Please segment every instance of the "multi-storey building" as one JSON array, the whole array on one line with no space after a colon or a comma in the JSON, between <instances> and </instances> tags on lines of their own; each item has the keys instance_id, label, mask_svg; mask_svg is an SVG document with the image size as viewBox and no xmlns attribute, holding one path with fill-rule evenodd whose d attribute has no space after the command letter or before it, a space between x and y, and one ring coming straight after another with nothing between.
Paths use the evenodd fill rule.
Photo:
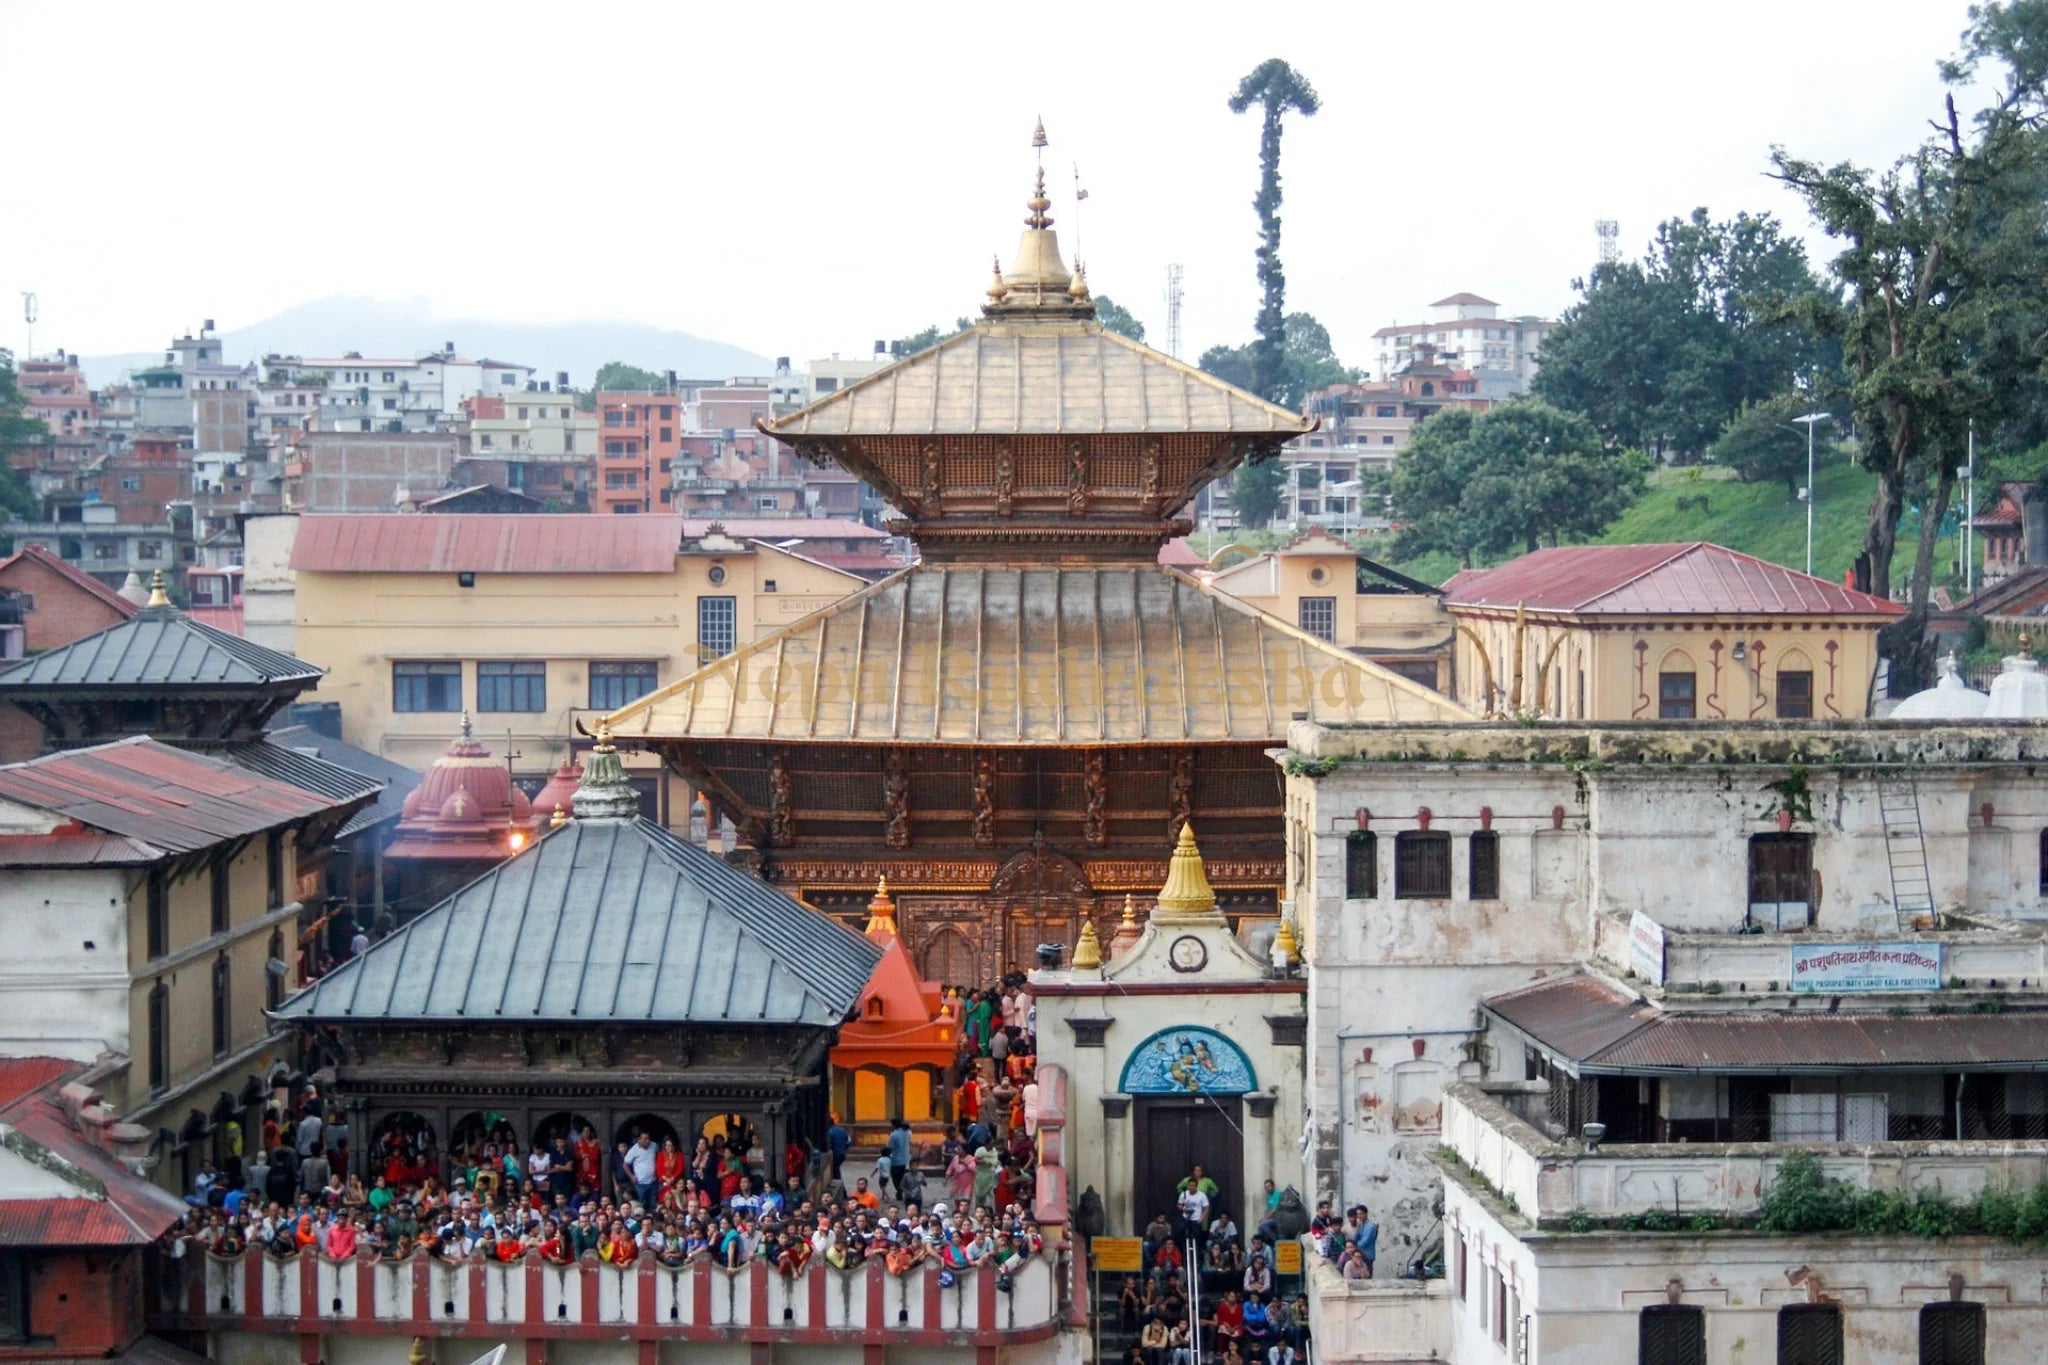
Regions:
<instances>
[{"instance_id":1,"label":"multi-storey building","mask_svg":"<svg viewBox=\"0 0 2048 1365\"><path fill-rule=\"evenodd\" d=\"M596 395L597 428L595 438L598 446L595 477L590 499L593 510L605 514L648 512L667 509L672 499L669 487L677 454L682 450L683 397L672 388L661 392L601 392Z\"/></svg>"},{"instance_id":2,"label":"multi-storey building","mask_svg":"<svg viewBox=\"0 0 2048 1365\"><path fill-rule=\"evenodd\" d=\"M507 397L482 395L464 402L468 420L458 478L462 482L488 484L532 497L553 510L589 511L589 495L597 467L600 421L598 414L578 408L575 394L542 381Z\"/></svg>"},{"instance_id":3,"label":"multi-storey building","mask_svg":"<svg viewBox=\"0 0 2048 1365\"><path fill-rule=\"evenodd\" d=\"M534 376L534 368L487 359L471 360L458 356L451 341L442 351L414 359L367 358L355 352L332 358L266 356L261 366L264 380L295 387L318 386L322 391L320 405L309 421L318 430L348 432L422 432L448 429L460 418L463 401L481 394L498 396L517 395Z\"/></svg>"},{"instance_id":4,"label":"multi-storey building","mask_svg":"<svg viewBox=\"0 0 2048 1365\"><path fill-rule=\"evenodd\" d=\"M1535 316L1499 317L1499 304L1465 291L1430 304L1429 321L1394 324L1377 330L1375 372L1382 381L1394 377L1423 355L1425 346L1476 376L1478 395L1495 400L1527 391L1538 367L1540 345L1556 323Z\"/></svg>"},{"instance_id":5,"label":"multi-storey building","mask_svg":"<svg viewBox=\"0 0 2048 1365\"><path fill-rule=\"evenodd\" d=\"M23 358L17 365L17 383L26 403L24 416L44 422L53 441L85 439L97 422L98 405L77 358L60 349L53 357Z\"/></svg>"},{"instance_id":6,"label":"multi-storey building","mask_svg":"<svg viewBox=\"0 0 2048 1365\"><path fill-rule=\"evenodd\" d=\"M428 496L448 489L460 453L461 439L453 431L371 431L309 430L293 436L282 452L282 505L290 510L322 513L387 511L410 499Z\"/></svg>"}]
</instances>

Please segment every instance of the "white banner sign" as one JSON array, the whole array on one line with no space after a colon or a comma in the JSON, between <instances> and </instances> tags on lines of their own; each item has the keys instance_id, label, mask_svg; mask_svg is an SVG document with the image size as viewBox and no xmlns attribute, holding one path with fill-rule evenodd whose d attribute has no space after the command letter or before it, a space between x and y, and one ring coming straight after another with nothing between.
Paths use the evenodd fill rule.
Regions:
<instances>
[{"instance_id":1,"label":"white banner sign","mask_svg":"<svg viewBox=\"0 0 2048 1365\"><path fill-rule=\"evenodd\" d=\"M1666 978L1666 944L1663 926L1638 910L1632 914L1629 929L1629 954L1630 966L1638 977L1652 984L1662 985Z\"/></svg>"},{"instance_id":2,"label":"white banner sign","mask_svg":"<svg viewBox=\"0 0 2048 1365\"><path fill-rule=\"evenodd\" d=\"M1942 983L1940 945L1909 942L1818 945L1792 947L1789 982L1793 992L1826 994L1860 992L1941 990Z\"/></svg>"}]
</instances>

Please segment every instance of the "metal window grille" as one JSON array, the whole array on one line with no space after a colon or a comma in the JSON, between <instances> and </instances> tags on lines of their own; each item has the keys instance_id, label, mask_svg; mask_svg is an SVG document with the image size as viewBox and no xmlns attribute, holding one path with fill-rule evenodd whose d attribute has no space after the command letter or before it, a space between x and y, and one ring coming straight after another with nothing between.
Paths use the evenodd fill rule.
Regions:
<instances>
[{"instance_id":1,"label":"metal window grille","mask_svg":"<svg viewBox=\"0 0 2048 1365\"><path fill-rule=\"evenodd\" d=\"M1468 848L1469 898L1476 900L1499 899L1499 836L1491 831L1480 831L1471 835Z\"/></svg>"},{"instance_id":2,"label":"metal window grille","mask_svg":"<svg viewBox=\"0 0 2048 1365\"><path fill-rule=\"evenodd\" d=\"M541 712L546 710L546 670L544 662L480 662L478 666L477 692L479 712Z\"/></svg>"},{"instance_id":3,"label":"metal window grille","mask_svg":"<svg viewBox=\"0 0 2048 1365\"><path fill-rule=\"evenodd\" d=\"M1450 836L1446 833L1426 831L1408 831L1396 835L1395 896L1402 899L1445 899L1451 895L1451 861Z\"/></svg>"},{"instance_id":4,"label":"metal window grille","mask_svg":"<svg viewBox=\"0 0 2048 1365\"><path fill-rule=\"evenodd\" d=\"M1985 1307L1982 1303L1944 1302L1923 1305L1919 1320L1919 1360L1922 1365L1985 1365Z\"/></svg>"},{"instance_id":5,"label":"metal window grille","mask_svg":"<svg viewBox=\"0 0 2048 1365\"><path fill-rule=\"evenodd\" d=\"M1299 599L1298 614L1298 625L1303 631L1325 641L1334 641L1335 611L1335 597L1304 597Z\"/></svg>"},{"instance_id":6,"label":"metal window grille","mask_svg":"<svg viewBox=\"0 0 2048 1365\"><path fill-rule=\"evenodd\" d=\"M1696 675L1688 673L1659 673L1659 719L1695 719Z\"/></svg>"},{"instance_id":7,"label":"metal window grille","mask_svg":"<svg viewBox=\"0 0 2048 1365\"><path fill-rule=\"evenodd\" d=\"M590 664L589 706L594 709L616 710L653 691L657 685L657 664L653 661L603 661Z\"/></svg>"},{"instance_id":8,"label":"metal window grille","mask_svg":"<svg viewBox=\"0 0 2048 1365\"><path fill-rule=\"evenodd\" d=\"M1830 1304L1793 1304L1780 1308L1777 1319L1777 1365L1843 1365L1843 1330L1839 1306Z\"/></svg>"},{"instance_id":9,"label":"metal window grille","mask_svg":"<svg viewBox=\"0 0 2048 1365\"><path fill-rule=\"evenodd\" d=\"M1813 674L1809 671L1790 672L1781 670L1777 675L1776 717L1787 719L1807 719L1813 716Z\"/></svg>"},{"instance_id":10,"label":"metal window grille","mask_svg":"<svg viewBox=\"0 0 2048 1365\"><path fill-rule=\"evenodd\" d=\"M1355 831L1346 838L1346 897L1350 899L1371 899L1377 897L1377 836L1370 831Z\"/></svg>"},{"instance_id":11,"label":"metal window grille","mask_svg":"<svg viewBox=\"0 0 2048 1365\"><path fill-rule=\"evenodd\" d=\"M393 709L397 712L456 712L462 709L462 665L458 663L401 663L393 663Z\"/></svg>"},{"instance_id":12,"label":"metal window grille","mask_svg":"<svg viewBox=\"0 0 2048 1365\"><path fill-rule=\"evenodd\" d=\"M1644 1308L1639 1315L1639 1365L1706 1365L1704 1310L1696 1306L1663 1304Z\"/></svg>"},{"instance_id":13,"label":"metal window grille","mask_svg":"<svg viewBox=\"0 0 2048 1365\"><path fill-rule=\"evenodd\" d=\"M700 659L707 661L722 657L734 651L736 640L736 599L732 597L706 597L698 598L698 634Z\"/></svg>"}]
</instances>

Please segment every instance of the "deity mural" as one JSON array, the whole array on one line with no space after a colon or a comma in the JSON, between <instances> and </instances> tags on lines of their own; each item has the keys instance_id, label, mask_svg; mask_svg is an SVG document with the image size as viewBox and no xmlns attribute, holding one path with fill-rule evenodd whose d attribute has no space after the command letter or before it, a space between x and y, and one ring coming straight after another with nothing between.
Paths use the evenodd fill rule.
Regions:
<instances>
[{"instance_id":1,"label":"deity mural","mask_svg":"<svg viewBox=\"0 0 2048 1365\"><path fill-rule=\"evenodd\" d=\"M1165 1029L1144 1040L1131 1054L1124 1066L1119 1088L1125 1094L1242 1094L1257 1088L1250 1060L1236 1044L1221 1034L1207 1028L1187 1027Z\"/></svg>"}]
</instances>

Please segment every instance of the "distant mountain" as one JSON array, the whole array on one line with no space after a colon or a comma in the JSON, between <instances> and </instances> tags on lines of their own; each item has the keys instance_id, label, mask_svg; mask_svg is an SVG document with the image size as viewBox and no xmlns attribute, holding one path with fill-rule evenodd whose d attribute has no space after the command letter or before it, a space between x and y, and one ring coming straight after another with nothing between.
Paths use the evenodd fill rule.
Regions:
<instances>
[{"instance_id":1,"label":"distant mountain","mask_svg":"<svg viewBox=\"0 0 2048 1365\"><path fill-rule=\"evenodd\" d=\"M386 302L351 296L337 296L299 304L255 324L222 332L227 360L239 364L272 353L307 356L338 356L352 350L370 358L410 358L441 349L450 342L464 358L489 358L533 366L546 379L566 369L574 386L587 386L600 365L616 359L658 372L674 368L683 377L709 379L770 373L770 360L734 346L640 323L602 321L532 324L435 317L424 301ZM82 357L89 380L95 387L118 381L126 371L163 362L164 351Z\"/></svg>"}]
</instances>

